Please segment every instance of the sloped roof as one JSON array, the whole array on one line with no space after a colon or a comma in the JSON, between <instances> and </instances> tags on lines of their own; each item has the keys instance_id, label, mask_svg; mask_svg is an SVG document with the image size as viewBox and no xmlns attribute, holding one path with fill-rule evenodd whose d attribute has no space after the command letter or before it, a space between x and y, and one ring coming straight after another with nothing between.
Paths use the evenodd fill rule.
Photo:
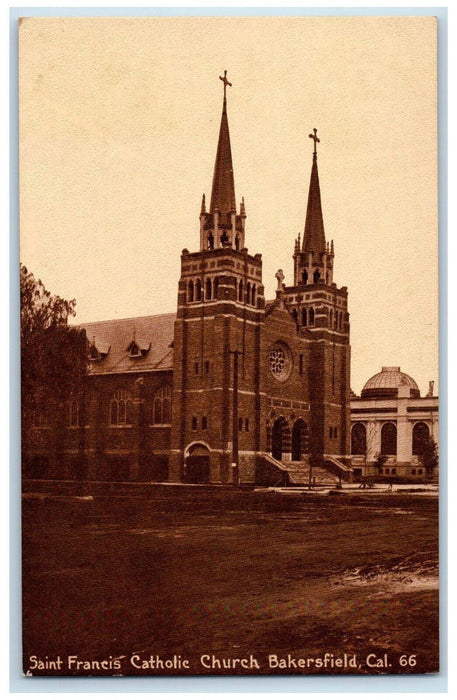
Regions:
<instances>
[{"instance_id":1,"label":"sloped roof","mask_svg":"<svg viewBox=\"0 0 457 700\"><path fill-rule=\"evenodd\" d=\"M287 314L290 316L291 320L295 322L295 319L292 312L292 308L288 304L286 299L282 296L280 297L276 297L276 299L266 301L265 308L265 319L276 311L279 311Z\"/></svg>"},{"instance_id":2,"label":"sloped roof","mask_svg":"<svg viewBox=\"0 0 457 700\"><path fill-rule=\"evenodd\" d=\"M169 370L173 368L173 353L172 344L174 336L174 325L176 313L156 315L78 324L80 328L85 328L89 343L94 343L97 348L110 348L105 358L90 363L89 372L93 374L118 373L160 370ZM140 348L150 348L142 357L131 357L128 349L134 339Z\"/></svg>"}]
</instances>

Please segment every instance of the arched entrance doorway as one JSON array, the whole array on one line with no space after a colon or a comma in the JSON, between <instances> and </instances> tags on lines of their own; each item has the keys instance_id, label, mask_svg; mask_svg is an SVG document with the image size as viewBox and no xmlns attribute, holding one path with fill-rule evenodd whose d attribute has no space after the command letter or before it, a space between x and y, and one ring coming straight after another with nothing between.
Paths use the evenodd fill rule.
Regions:
<instances>
[{"instance_id":1,"label":"arched entrance doorway","mask_svg":"<svg viewBox=\"0 0 457 700\"><path fill-rule=\"evenodd\" d=\"M283 453L290 453L290 430L287 421L283 416L276 419L273 425L271 437L271 452L273 457L279 461L282 459Z\"/></svg>"},{"instance_id":2,"label":"arched entrance doorway","mask_svg":"<svg viewBox=\"0 0 457 700\"><path fill-rule=\"evenodd\" d=\"M292 435L292 461L301 461L303 457L309 450L309 437L307 424L303 419L299 419L293 424Z\"/></svg>"},{"instance_id":3,"label":"arched entrance doorway","mask_svg":"<svg viewBox=\"0 0 457 700\"><path fill-rule=\"evenodd\" d=\"M184 483L192 483L196 484L209 483L210 479L210 450L206 445L199 443L193 445L188 449L185 464Z\"/></svg>"}]
</instances>

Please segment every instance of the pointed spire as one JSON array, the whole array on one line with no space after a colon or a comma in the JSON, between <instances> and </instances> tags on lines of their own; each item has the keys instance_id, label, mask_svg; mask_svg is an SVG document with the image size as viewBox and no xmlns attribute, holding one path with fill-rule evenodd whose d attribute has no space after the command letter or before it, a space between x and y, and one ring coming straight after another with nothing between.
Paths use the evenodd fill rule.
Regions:
<instances>
[{"instance_id":1,"label":"pointed spire","mask_svg":"<svg viewBox=\"0 0 457 700\"><path fill-rule=\"evenodd\" d=\"M244 197L242 197L242 200L240 206L240 215L245 217L246 216L246 212L245 207Z\"/></svg>"},{"instance_id":2,"label":"pointed spire","mask_svg":"<svg viewBox=\"0 0 457 700\"><path fill-rule=\"evenodd\" d=\"M204 193L202 197L201 208L201 212L199 213L203 214L206 213L206 198Z\"/></svg>"},{"instance_id":3,"label":"pointed spire","mask_svg":"<svg viewBox=\"0 0 457 700\"><path fill-rule=\"evenodd\" d=\"M305 226L302 251L305 252L325 252L326 248L324 226L322 213L320 189L317 162L317 153L316 144L320 142L317 136L317 130L314 128L313 133L308 136L314 140L313 161L310 182Z\"/></svg>"},{"instance_id":4,"label":"pointed spire","mask_svg":"<svg viewBox=\"0 0 457 700\"><path fill-rule=\"evenodd\" d=\"M295 240L294 249L294 254L299 253L300 251L299 242L299 238L298 236Z\"/></svg>"},{"instance_id":5,"label":"pointed spire","mask_svg":"<svg viewBox=\"0 0 457 700\"><path fill-rule=\"evenodd\" d=\"M213 177L212 191L210 209L212 214L217 208L221 214L226 214L232 212L236 212L234 180L229 131L226 106L227 105L226 94L226 89L227 85L231 85L226 77L227 71L224 71L224 77L220 77L224 84L224 93L223 108L220 127L219 138Z\"/></svg>"}]
</instances>

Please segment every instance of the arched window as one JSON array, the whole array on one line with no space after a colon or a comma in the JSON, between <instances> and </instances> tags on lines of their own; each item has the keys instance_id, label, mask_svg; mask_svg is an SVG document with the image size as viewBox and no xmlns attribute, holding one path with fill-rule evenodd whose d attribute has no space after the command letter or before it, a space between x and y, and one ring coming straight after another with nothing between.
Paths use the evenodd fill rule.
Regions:
<instances>
[{"instance_id":1,"label":"arched window","mask_svg":"<svg viewBox=\"0 0 457 700\"><path fill-rule=\"evenodd\" d=\"M239 285L238 300L241 301L243 300L243 288L244 290L243 280L240 280Z\"/></svg>"},{"instance_id":2,"label":"arched window","mask_svg":"<svg viewBox=\"0 0 457 700\"><path fill-rule=\"evenodd\" d=\"M381 454L386 455L391 455L395 456L397 452L397 429L395 423L387 423L382 426L381 435Z\"/></svg>"},{"instance_id":3,"label":"arched window","mask_svg":"<svg viewBox=\"0 0 457 700\"><path fill-rule=\"evenodd\" d=\"M235 247L237 251L239 251L240 243L240 238L238 234L237 234L235 238Z\"/></svg>"},{"instance_id":4,"label":"arched window","mask_svg":"<svg viewBox=\"0 0 457 700\"><path fill-rule=\"evenodd\" d=\"M251 302L254 307L255 305L256 289L256 285L254 284L252 285L251 294Z\"/></svg>"},{"instance_id":5,"label":"arched window","mask_svg":"<svg viewBox=\"0 0 457 700\"><path fill-rule=\"evenodd\" d=\"M308 309L304 308L302 310L302 325L306 326L307 324L308 319L307 318L307 310Z\"/></svg>"},{"instance_id":6,"label":"arched window","mask_svg":"<svg viewBox=\"0 0 457 700\"><path fill-rule=\"evenodd\" d=\"M192 280L190 280L188 284L188 300L189 302L193 302L194 300L194 284Z\"/></svg>"},{"instance_id":7,"label":"arched window","mask_svg":"<svg viewBox=\"0 0 457 700\"><path fill-rule=\"evenodd\" d=\"M212 296L212 282L210 278L207 278L206 283L206 289L205 298L206 300L210 300Z\"/></svg>"},{"instance_id":8,"label":"arched window","mask_svg":"<svg viewBox=\"0 0 457 700\"><path fill-rule=\"evenodd\" d=\"M309 325L312 326L314 325L315 316L314 309L311 307L309 310Z\"/></svg>"},{"instance_id":9,"label":"arched window","mask_svg":"<svg viewBox=\"0 0 457 700\"><path fill-rule=\"evenodd\" d=\"M316 268L313 275L313 280L314 284L317 284L320 278L320 272L318 268Z\"/></svg>"},{"instance_id":10,"label":"arched window","mask_svg":"<svg viewBox=\"0 0 457 700\"><path fill-rule=\"evenodd\" d=\"M413 428L412 439L412 454L418 456L422 454L425 446L429 438L430 434L427 424L421 421L415 424Z\"/></svg>"},{"instance_id":11,"label":"arched window","mask_svg":"<svg viewBox=\"0 0 457 700\"><path fill-rule=\"evenodd\" d=\"M213 287L213 298L217 300L218 296L218 286L219 282L218 277L216 277L214 278Z\"/></svg>"},{"instance_id":12,"label":"arched window","mask_svg":"<svg viewBox=\"0 0 457 700\"><path fill-rule=\"evenodd\" d=\"M307 284L308 280L308 273L306 269L304 269L302 274L302 278L304 283Z\"/></svg>"},{"instance_id":13,"label":"arched window","mask_svg":"<svg viewBox=\"0 0 457 700\"><path fill-rule=\"evenodd\" d=\"M356 455L365 455L367 447L366 436L366 428L364 424L359 422L354 424L351 433L351 454Z\"/></svg>"},{"instance_id":14,"label":"arched window","mask_svg":"<svg viewBox=\"0 0 457 700\"><path fill-rule=\"evenodd\" d=\"M329 316L329 328L333 328L333 321L334 317L333 313L333 309L330 309Z\"/></svg>"},{"instance_id":15,"label":"arched window","mask_svg":"<svg viewBox=\"0 0 457 700\"><path fill-rule=\"evenodd\" d=\"M114 395L110 403L110 421L111 425L131 425L133 420L133 404L131 395L127 390L119 389Z\"/></svg>"},{"instance_id":16,"label":"arched window","mask_svg":"<svg viewBox=\"0 0 457 700\"><path fill-rule=\"evenodd\" d=\"M210 232L207 239L208 247L209 250L212 250L214 247L214 237L212 233L213 232Z\"/></svg>"},{"instance_id":17,"label":"arched window","mask_svg":"<svg viewBox=\"0 0 457 700\"><path fill-rule=\"evenodd\" d=\"M202 285L200 280L199 278L196 282L195 289L195 295L196 301L201 301L202 299Z\"/></svg>"},{"instance_id":18,"label":"arched window","mask_svg":"<svg viewBox=\"0 0 457 700\"><path fill-rule=\"evenodd\" d=\"M162 386L156 393L154 397L152 419L153 424L171 424L171 388L168 386Z\"/></svg>"},{"instance_id":19,"label":"arched window","mask_svg":"<svg viewBox=\"0 0 457 700\"><path fill-rule=\"evenodd\" d=\"M68 423L69 427L77 427L79 424L79 405L77 400L71 399L68 404Z\"/></svg>"},{"instance_id":20,"label":"arched window","mask_svg":"<svg viewBox=\"0 0 457 700\"><path fill-rule=\"evenodd\" d=\"M249 282L248 282L246 286L246 303L249 304L250 302L251 286Z\"/></svg>"}]
</instances>

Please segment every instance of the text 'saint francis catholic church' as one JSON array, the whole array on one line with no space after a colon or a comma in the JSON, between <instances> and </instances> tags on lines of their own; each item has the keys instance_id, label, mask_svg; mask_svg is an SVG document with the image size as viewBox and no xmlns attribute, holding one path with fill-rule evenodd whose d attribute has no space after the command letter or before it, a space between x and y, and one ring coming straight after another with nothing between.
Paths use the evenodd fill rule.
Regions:
<instances>
[{"instance_id":1,"label":"text 'saint francis catholic church'","mask_svg":"<svg viewBox=\"0 0 457 700\"><path fill-rule=\"evenodd\" d=\"M210 203L201 202L199 246L196 252L182 251L176 313L84 324L92 358L83 399L71 403L68 416L61 415L62 425L55 427L57 438L35 446L35 460L46 454L46 477L228 484L306 483L325 472L346 480L350 475L350 355L347 287L338 287L333 278L334 247L325 237L318 172L316 128L310 135L313 141L312 165L303 237L291 242L293 249L293 286L284 286L282 270L276 274L278 286L274 301L265 301L262 277L262 256L248 253L244 199L237 208L227 112L226 88L230 85L224 73L224 97Z\"/></svg>"}]
</instances>

